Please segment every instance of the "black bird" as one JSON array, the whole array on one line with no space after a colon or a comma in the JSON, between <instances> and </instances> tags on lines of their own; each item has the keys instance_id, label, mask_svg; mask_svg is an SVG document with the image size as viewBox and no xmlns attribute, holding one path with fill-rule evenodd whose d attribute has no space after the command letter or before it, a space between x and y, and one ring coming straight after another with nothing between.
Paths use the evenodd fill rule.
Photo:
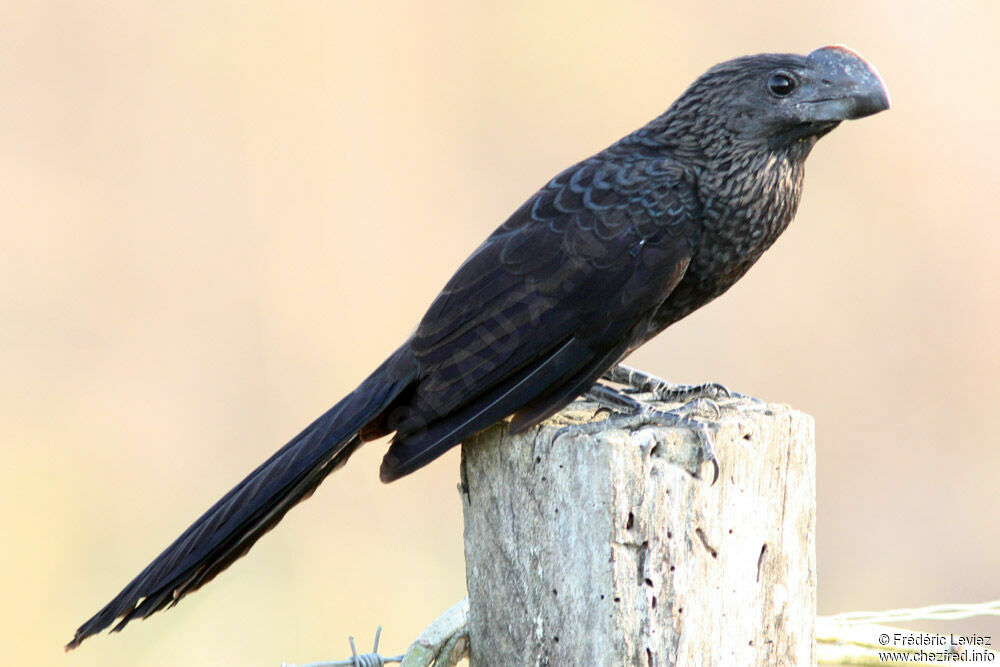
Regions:
<instances>
[{"instance_id":1,"label":"black bird","mask_svg":"<svg viewBox=\"0 0 1000 667\"><path fill-rule=\"evenodd\" d=\"M747 56L719 64L697 79L664 114L602 151L560 173L512 214L462 265L433 302L414 334L359 386L268 459L214 505L136 577L111 602L78 629L67 650L121 618L114 630L173 604L206 583L241 556L294 505L305 498L364 442L394 433L379 474L385 483L407 475L487 426L511 416L510 429L519 432L548 418L605 376L621 379L616 363L660 331L723 293L736 282L789 225L801 196L804 161L818 139L845 121L888 109L887 91L873 68L852 50L835 45L805 55L775 54Z\"/></svg>"}]
</instances>

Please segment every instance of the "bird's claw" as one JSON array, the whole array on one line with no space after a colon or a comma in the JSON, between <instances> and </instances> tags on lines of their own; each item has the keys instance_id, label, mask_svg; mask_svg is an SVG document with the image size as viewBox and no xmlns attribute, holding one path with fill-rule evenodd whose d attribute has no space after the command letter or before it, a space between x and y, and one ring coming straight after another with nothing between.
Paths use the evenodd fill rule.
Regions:
<instances>
[{"instance_id":1,"label":"bird's claw","mask_svg":"<svg viewBox=\"0 0 1000 667\"><path fill-rule=\"evenodd\" d=\"M701 463L710 462L713 468L712 480L710 485L714 485L720 476L720 466L714 452L713 437L708 427L703 423L676 411L661 411L649 409L636 417L646 416L645 425L654 424L683 427L693 431L698 440L702 450ZM697 399L691 403L699 404L703 403L716 411L716 418L722 415L718 405L709 399ZM683 406L685 410L692 406L696 412L703 406L689 404Z\"/></svg>"},{"instance_id":2,"label":"bird's claw","mask_svg":"<svg viewBox=\"0 0 1000 667\"><path fill-rule=\"evenodd\" d=\"M651 391L657 400L664 402L682 402L686 403L701 399L716 400L733 398L734 394L726 387L719 383L712 382L698 385L663 385Z\"/></svg>"},{"instance_id":3,"label":"bird's claw","mask_svg":"<svg viewBox=\"0 0 1000 667\"><path fill-rule=\"evenodd\" d=\"M587 392L587 396L604 407L613 411L613 415L602 421L563 427L556 432L554 440L569 433L582 434L592 434L611 427L633 429L647 425L655 425L686 428L694 432L698 439L702 450L701 462L710 461L713 467L712 485L718 479L720 468L714 453L712 437L707 426L689 415L700 415L714 421L721 417L722 411L715 399L732 397L732 393L721 384L711 383L700 385L672 385L640 371L619 365L610 370L604 377L608 381L646 393L662 400L665 391L670 402L684 402L679 407L668 411L655 408L648 402L628 392L598 382Z\"/></svg>"},{"instance_id":4,"label":"bird's claw","mask_svg":"<svg viewBox=\"0 0 1000 667\"><path fill-rule=\"evenodd\" d=\"M711 433L704 424L696 422L697 426L694 429L702 448L702 462L706 461L712 464L713 472L712 480L709 486L714 486L718 479L720 474L720 466L717 457L715 456Z\"/></svg>"},{"instance_id":5,"label":"bird's claw","mask_svg":"<svg viewBox=\"0 0 1000 667\"><path fill-rule=\"evenodd\" d=\"M693 385L675 384L633 368L622 365L617 365L611 369L604 375L605 379L624 386L627 394L644 393L652 394L655 400L662 402L675 403L685 403L702 398L714 400L721 400L741 396L731 391L725 385L715 382Z\"/></svg>"}]
</instances>

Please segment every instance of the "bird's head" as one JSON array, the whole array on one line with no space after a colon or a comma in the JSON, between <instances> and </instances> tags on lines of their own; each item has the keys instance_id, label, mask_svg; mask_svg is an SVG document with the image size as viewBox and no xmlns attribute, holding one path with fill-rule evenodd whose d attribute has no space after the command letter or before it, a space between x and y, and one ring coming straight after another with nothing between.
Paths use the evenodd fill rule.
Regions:
<instances>
[{"instance_id":1,"label":"bird's head","mask_svg":"<svg viewBox=\"0 0 1000 667\"><path fill-rule=\"evenodd\" d=\"M705 73L678 99L665 116L664 139L678 147L693 149L697 143L701 151L711 153L736 145L745 148L758 147L771 151L800 145L805 155L818 138L835 128L841 121L863 117L888 109L890 104L888 92L874 67L852 50L842 46L828 46L816 50L806 56L791 54L765 54L742 57L719 64ZM670 136L683 127L686 136Z\"/></svg>"}]
</instances>

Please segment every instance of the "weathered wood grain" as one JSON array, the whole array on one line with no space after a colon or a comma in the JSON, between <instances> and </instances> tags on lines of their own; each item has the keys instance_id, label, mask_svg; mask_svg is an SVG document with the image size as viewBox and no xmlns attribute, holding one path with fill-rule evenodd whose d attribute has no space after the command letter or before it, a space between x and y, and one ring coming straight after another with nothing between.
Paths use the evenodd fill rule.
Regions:
<instances>
[{"instance_id":1,"label":"weathered wood grain","mask_svg":"<svg viewBox=\"0 0 1000 667\"><path fill-rule=\"evenodd\" d=\"M564 424L554 420L514 437L502 426L493 427L463 445L462 480L472 659L473 665L806 665L815 663L813 634L816 604L814 423L811 417L788 408L741 399L724 402L721 416L710 424L722 475L711 485L711 465L701 463L701 449L691 431L650 426L632 432L610 428L592 435L556 434ZM581 400L558 418L592 419L596 407Z\"/></svg>"}]
</instances>

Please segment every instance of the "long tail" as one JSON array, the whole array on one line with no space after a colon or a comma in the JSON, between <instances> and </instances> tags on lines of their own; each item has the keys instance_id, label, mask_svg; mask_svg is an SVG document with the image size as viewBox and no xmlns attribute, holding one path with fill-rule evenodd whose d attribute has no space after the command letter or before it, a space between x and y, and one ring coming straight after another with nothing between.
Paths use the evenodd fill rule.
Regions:
<instances>
[{"instance_id":1,"label":"long tail","mask_svg":"<svg viewBox=\"0 0 1000 667\"><path fill-rule=\"evenodd\" d=\"M328 474L342 465L361 443L358 433L367 424L375 420L414 379L415 373L404 347L392 356L354 391L321 416L245 478L208 510L141 572L108 604L79 628L65 650L74 649L86 638L103 630L120 618L112 631L119 631L132 620L146 617L177 602L185 595L196 590L246 553L261 536L277 524L291 507L308 497Z\"/></svg>"}]
</instances>

